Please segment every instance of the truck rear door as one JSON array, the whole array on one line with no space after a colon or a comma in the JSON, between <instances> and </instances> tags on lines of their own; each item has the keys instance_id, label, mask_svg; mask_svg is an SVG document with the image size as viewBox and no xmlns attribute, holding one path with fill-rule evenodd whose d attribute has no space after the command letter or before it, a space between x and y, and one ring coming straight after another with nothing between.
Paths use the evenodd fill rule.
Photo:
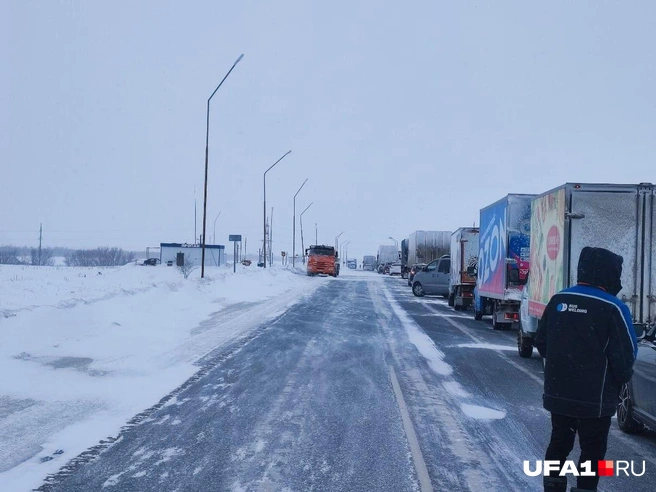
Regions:
<instances>
[{"instance_id":1,"label":"truck rear door","mask_svg":"<svg viewBox=\"0 0 656 492\"><path fill-rule=\"evenodd\" d=\"M645 224L645 238L651 237L651 241L647 241L645 259L646 260L645 271L648 276L645 280L644 300L646 311L645 321L651 323L656 324L656 185L651 188L651 196L646 197L645 211L646 209Z\"/></svg>"},{"instance_id":2,"label":"truck rear door","mask_svg":"<svg viewBox=\"0 0 656 492\"><path fill-rule=\"evenodd\" d=\"M615 189L599 190L572 189L568 218L570 223L569 270L566 274L567 286L576 285L578 260L581 250L586 246L599 247L607 249L622 256L624 260L621 280L623 287L617 297L626 303L636 320L640 317L641 302L639 297L641 280L638 273L641 267L639 236L639 225L642 221L638 213L638 191L636 187L619 187Z\"/></svg>"}]
</instances>

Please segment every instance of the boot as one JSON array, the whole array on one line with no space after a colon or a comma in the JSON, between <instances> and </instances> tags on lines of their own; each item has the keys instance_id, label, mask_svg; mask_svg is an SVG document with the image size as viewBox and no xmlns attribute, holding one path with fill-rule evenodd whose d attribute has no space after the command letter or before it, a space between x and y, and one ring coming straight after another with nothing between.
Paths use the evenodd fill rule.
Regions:
<instances>
[{"instance_id":1,"label":"boot","mask_svg":"<svg viewBox=\"0 0 656 492\"><path fill-rule=\"evenodd\" d=\"M576 487L572 487L570 490L572 491L570 492L597 492L597 489L584 489Z\"/></svg>"},{"instance_id":2,"label":"boot","mask_svg":"<svg viewBox=\"0 0 656 492\"><path fill-rule=\"evenodd\" d=\"M544 492L567 492L567 477L556 476L552 477L546 475L543 479Z\"/></svg>"}]
</instances>

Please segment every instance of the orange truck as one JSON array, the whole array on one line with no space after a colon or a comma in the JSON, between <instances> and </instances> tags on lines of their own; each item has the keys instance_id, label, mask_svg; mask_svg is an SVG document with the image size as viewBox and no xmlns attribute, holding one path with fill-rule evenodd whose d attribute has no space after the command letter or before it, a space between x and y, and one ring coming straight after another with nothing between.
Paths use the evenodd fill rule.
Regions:
<instances>
[{"instance_id":1,"label":"orange truck","mask_svg":"<svg viewBox=\"0 0 656 492\"><path fill-rule=\"evenodd\" d=\"M329 275L335 277L339 275L339 259L334 247L322 245L312 245L306 250L307 258L307 275L312 276L320 274Z\"/></svg>"}]
</instances>

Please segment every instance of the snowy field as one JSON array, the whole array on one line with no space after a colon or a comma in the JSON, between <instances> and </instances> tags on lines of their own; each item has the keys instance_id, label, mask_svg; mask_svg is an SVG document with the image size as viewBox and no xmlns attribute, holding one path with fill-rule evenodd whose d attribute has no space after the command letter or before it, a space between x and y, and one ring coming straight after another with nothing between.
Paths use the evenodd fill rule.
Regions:
<instances>
[{"instance_id":1,"label":"snowy field","mask_svg":"<svg viewBox=\"0 0 656 492\"><path fill-rule=\"evenodd\" d=\"M208 268L204 281L197 270L186 281L177 269L165 266L147 267L131 264L120 268L88 268L0 266L0 421L0 491L22 491L39 486L46 475L56 471L69 460L103 439L113 436L134 416L152 406L199 370L198 361L214 349L245 337L258 325L277 316L323 283L280 267L265 269L240 266L234 275L231 268Z\"/></svg>"}]
</instances>

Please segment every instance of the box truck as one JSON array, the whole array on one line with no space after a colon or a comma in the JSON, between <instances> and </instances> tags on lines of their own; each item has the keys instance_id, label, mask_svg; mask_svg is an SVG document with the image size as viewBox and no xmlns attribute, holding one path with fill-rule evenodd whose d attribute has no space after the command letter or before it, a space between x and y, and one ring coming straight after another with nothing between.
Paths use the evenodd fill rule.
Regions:
<instances>
[{"instance_id":1,"label":"box truck","mask_svg":"<svg viewBox=\"0 0 656 492\"><path fill-rule=\"evenodd\" d=\"M510 328L519 321L519 312L522 289L529 271L530 250L531 201L534 195L520 194L511 194L480 210L480 229L478 263L476 272L477 278L474 301L474 316L476 320L482 319L483 315L491 315L493 328L498 330Z\"/></svg>"},{"instance_id":2,"label":"box truck","mask_svg":"<svg viewBox=\"0 0 656 492\"><path fill-rule=\"evenodd\" d=\"M624 260L621 279L622 289L617 295L628 307L636 325L641 325L647 332L656 322L656 187L650 183L632 184L587 184L567 183L534 198L531 208L531 231L530 271L527 285L528 313L539 319L551 297L560 290L576 284L578 260L581 251L585 246L602 247L622 256ZM534 333L523 333L519 332L527 347L532 343Z\"/></svg>"},{"instance_id":3,"label":"box truck","mask_svg":"<svg viewBox=\"0 0 656 492\"><path fill-rule=\"evenodd\" d=\"M380 245L378 248L377 260L378 272L380 273L384 273L384 267L393 263L399 261L399 253L396 245Z\"/></svg>"},{"instance_id":4,"label":"box truck","mask_svg":"<svg viewBox=\"0 0 656 492\"><path fill-rule=\"evenodd\" d=\"M474 295L474 290L476 283L476 278L471 269L475 269L478 263L479 241L479 228L475 227L461 227L452 233L450 254L451 258L450 267L450 276L448 305L453 306L455 310L465 310L472 304Z\"/></svg>"},{"instance_id":5,"label":"box truck","mask_svg":"<svg viewBox=\"0 0 656 492\"><path fill-rule=\"evenodd\" d=\"M371 255L367 255L363 257L362 265L362 269L366 271L374 271L376 267L376 256Z\"/></svg>"},{"instance_id":6,"label":"box truck","mask_svg":"<svg viewBox=\"0 0 656 492\"><path fill-rule=\"evenodd\" d=\"M450 249L451 231L425 231L419 230L410 234L408 238L407 264L409 269L415 264L420 263L427 264L446 255L450 255Z\"/></svg>"},{"instance_id":7,"label":"box truck","mask_svg":"<svg viewBox=\"0 0 656 492\"><path fill-rule=\"evenodd\" d=\"M407 280L410 269L413 265L408 265L408 257L409 239L406 238L401 241L401 251L400 255L401 265L401 277Z\"/></svg>"}]
</instances>

